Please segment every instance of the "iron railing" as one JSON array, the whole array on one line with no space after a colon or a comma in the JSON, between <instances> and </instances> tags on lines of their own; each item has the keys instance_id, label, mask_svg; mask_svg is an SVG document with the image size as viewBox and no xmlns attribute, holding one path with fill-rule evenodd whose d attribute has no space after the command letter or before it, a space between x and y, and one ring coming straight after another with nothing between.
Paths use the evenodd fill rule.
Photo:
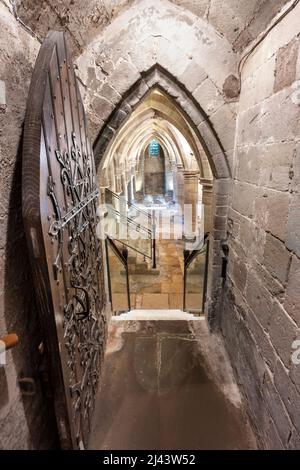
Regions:
<instances>
[{"instance_id":1,"label":"iron railing","mask_svg":"<svg viewBox=\"0 0 300 470\"><path fill-rule=\"evenodd\" d=\"M131 310L130 288L129 283L128 255L127 249L121 250L118 247L115 240L108 236L106 236L105 243L107 266L108 283L109 291L109 297L111 305L112 310L115 314L119 314ZM114 309L114 295L113 291L111 265L109 253L110 249L123 266L125 270L126 280L127 307L128 308Z\"/></svg>"},{"instance_id":2,"label":"iron railing","mask_svg":"<svg viewBox=\"0 0 300 470\"><path fill-rule=\"evenodd\" d=\"M114 220L119 224L119 228L122 224L125 229L125 239L120 237L121 231L119 229L119 235L115 235L115 239L123 245L133 250L147 258L152 260L152 267L156 269L156 227L154 215L142 209L125 199L124 200L127 210L129 207L135 209L136 213L146 218L146 226L140 222L135 220L130 216L128 216L128 210L121 212L114 207L111 203L106 200L106 205L109 214L113 216ZM105 189L106 195L121 202L120 196L107 188ZM131 229L135 234L139 234L137 238L133 237L128 237L128 234ZM146 248L141 242L146 240Z\"/></svg>"},{"instance_id":3,"label":"iron railing","mask_svg":"<svg viewBox=\"0 0 300 470\"><path fill-rule=\"evenodd\" d=\"M183 305L183 310L188 312L202 314L204 313L207 294L208 267L209 255L209 234L207 233L204 237L203 246L199 249L190 251L188 250L184 250L184 282ZM189 307L187 299L190 293L188 287L188 282L192 276L196 276L196 283L194 295L199 298L196 306ZM192 265L195 268L193 273L191 269Z\"/></svg>"}]
</instances>

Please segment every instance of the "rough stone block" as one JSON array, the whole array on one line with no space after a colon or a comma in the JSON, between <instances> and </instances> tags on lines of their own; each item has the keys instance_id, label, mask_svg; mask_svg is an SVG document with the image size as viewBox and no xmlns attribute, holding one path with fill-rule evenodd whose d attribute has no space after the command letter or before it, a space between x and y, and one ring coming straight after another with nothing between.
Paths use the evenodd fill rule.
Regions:
<instances>
[{"instance_id":1,"label":"rough stone block","mask_svg":"<svg viewBox=\"0 0 300 470\"><path fill-rule=\"evenodd\" d=\"M274 371L276 363L278 356L274 348L266 331L265 331L255 315L253 313L251 309L248 309L246 318L245 322L247 327L248 327L251 334L254 339L258 349L271 371Z\"/></svg>"},{"instance_id":2,"label":"rough stone block","mask_svg":"<svg viewBox=\"0 0 300 470\"><path fill-rule=\"evenodd\" d=\"M300 396L299 392L296 388L288 374L288 372L280 360L278 360L275 367L274 378L274 383L287 410L289 414L291 420L296 429L300 432Z\"/></svg>"},{"instance_id":3,"label":"rough stone block","mask_svg":"<svg viewBox=\"0 0 300 470\"><path fill-rule=\"evenodd\" d=\"M257 188L252 185L247 184L238 182L235 182L233 190L233 196L232 207L241 214L250 218L253 218L254 214L254 203L257 191Z\"/></svg>"},{"instance_id":4,"label":"rough stone block","mask_svg":"<svg viewBox=\"0 0 300 470\"><path fill-rule=\"evenodd\" d=\"M230 254L230 264L231 268L228 273L229 275L231 270L231 277L232 281L239 290L240 292L244 292L245 286L246 286L247 274L247 268L244 262L235 256L234 256L232 252Z\"/></svg>"},{"instance_id":5,"label":"rough stone block","mask_svg":"<svg viewBox=\"0 0 300 470\"><path fill-rule=\"evenodd\" d=\"M273 420L281 440L286 449L292 426L292 424L281 399L274 385L272 376L268 370L266 371L263 389L263 396Z\"/></svg>"},{"instance_id":6,"label":"rough stone block","mask_svg":"<svg viewBox=\"0 0 300 470\"><path fill-rule=\"evenodd\" d=\"M204 119L203 113L201 111L193 101L184 97L183 98L181 92L176 98L175 96L175 100L181 107L189 117L197 128Z\"/></svg>"},{"instance_id":7,"label":"rough stone block","mask_svg":"<svg viewBox=\"0 0 300 470\"><path fill-rule=\"evenodd\" d=\"M284 307L289 314L300 327L300 281L299 283L300 275L300 261L297 256L293 256L288 279L285 298L284 303Z\"/></svg>"},{"instance_id":8,"label":"rough stone block","mask_svg":"<svg viewBox=\"0 0 300 470\"><path fill-rule=\"evenodd\" d=\"M214 83L208 78L202 82L196 89L193 94L194 97L200 105L204 112L209 116L215 112L219 108L224 104L224 98L222 94L218 89Z\"/></svg>"},{"instance_id":9,"label":"rough stone block","mask_svg":"<svg viewBox=\"0 0 300 470\"><path fill-rule=\"evenodd\" d=\"M110 86L109 82L104 82L102 86L101 87L96 89L97 95L101 96L113 104L116 105L120 102L122 97L121 96L115 89Z\"/></svg>"},{"instance_id":10,"label":"rough stone block","mask_svg":"<svg viewBox=\"0 0 300 470\"><path fill-rule=\"evenodd\" d=\"M177 77L181 75L186 69L186 65L187 57L183 50L176 46L167 39L160 37L158 41L156 49L157 49L157 63L174 76Z\"/></svg>"},{"instance_id":11,"label":"rough stone block","mask_svg":"<svg viewBox=\"0 0 300 470\"><path fill-rule=\"evenodd\" d=\"M291 254L286 248L284 244L276 238L270 234L267 234L264 252L264 257L263 261L265 266L273 276L277 278L282 284L286 284L290 264Z\"/></svg>"},{"instance_id":12,"label":"rough stone block","mask_svg":"<svg viewBox=\"0 0 300 470\"><path fill-rule=\"evenodd\" d=\"M233 50L238 52L242 52L253 40L254 39L252 35L250 33L248 29L243 30L241 33L238 37L233 43Z\"/></svg>"},{"instance_id":13,"label":"rough stone block","mask_svg":"<svg viewBox=\"0 0 300 470\"><path fill-rule=\"evenodd\" d=\"M210 119L213 126L219 137L221 143L226 152L229 150L234 149L235 143L236 124L236 120L237 104L233 102L225 104L219 108L211 115Z\"/></svg>"},{"instance_id":14,"label":"rough stone block","mask_svg":"<svg viewBox=\"0 0 300 470\"><path fill-rule=\"evenodd\" d=\"M292 347L292 342L296 339L298 328L294 321L290 318L283 308L279 303L275 301L273 305L272 314L269 327L269 331L270 339L275 348L286 367L288 367L290 363Z\"/></svg>"},{"instance_id":15,"label":"rough stone block","mask_svg":"<svg viewBox=\"0 0 300 470\"><path fill-rule=\"evenodd\" d=\"M287 232L287 226L289 206L289 194L286 192L276 191L265 189L261 189L257 191L257 196L255 202L255 221L263 228L282 240L285 240Z\"/></svg>"},{"instance_id":16,"label":"rough stone block","mask_svg":"<svg viewBox=\"0 0 300 470\"><path fill-rule=\"evenodd\" d=\"M228 100L233 100L238 98L240 93L241 87L240 79L235 76L236 75L230 74L225 80L223 86L223 92L225 96Z\"/></svg>"},{"instance_id":17,"label":"rough stone block","mask_svg":"<svg viewBox=\"0 0 300 470\"><path fill-rule=\"evenodd\" d=\"M274 77L275 61L275 55L268 60L264 62L261 66L254 70L251 75L243 74L243 82L242 90L239 103L239 112L244 111L249 108L257 104L262 102L273 94Z\"/></svg>"},{"instance_id":18,"label":"rough stone block","mask_svg":"<svg viewBox=\"0 0 300 470\"><path fill-rule=\"evenodd\" d=\"M155 49L155 44L153 38L148 37L142 41L137 42L136 46L127 52L133 65L138 69L140 73L144 73L150 70L157 62L156 54ZM143 53L140 52L143 51Z\"/></svg>"},{"instance_id":19,"label":"rough stone block","mask_svg":"<svg viewBox=\"0 0 300 470\"><path fill-rule=\"evenodd\" d=\"M92 110L97 116L99 118L104 121L106 121L112 112L114 108L114 106L111 102L104 98L99 96L95 96L91 104Z\"/></svg>"},{"instance_id":20,"label":"rough stone block","mask_svg":"<svg viewBox=\"0 0 300 470\"><path fill-rule=\"evenodd\" d=\"M243 249L243 253L247 262L251 264L255 260L261 262L263 255L266 234L264 230L259 227L255 222L244 217L240 225L240 241Z\"/></svg>"},{"instance_id":21,"label":"rough stone block","mask_svg":"<svg viewBox=\"0 0 300 470\"><path fill-rule=\"evenodd\" d=\"M265 421L267 421L265 425L264 426L264 435L265 433L264 440L265 444L264 446L265 450L284 450L285 448L280 438L277 427L276 426L273 419L270 417Z\"/></svg>"},{"instance_id":22,"label":"rough stone block","mask_svg":"<svg viewBox=\"0 0 300 470\"><path fill-rule=\"evenodd\" d=\"M297 101L293 100L293 90L287 88L271 96L269 99L265 100L264 104L261 108L260 124L261 130L261 142L264 143L283 142L294 141L300 135L300 108ZM283 115L285 119L281 119Z\"/></svg>"},{"instance_id":23,"label":"rough stone block","mask_svg":"<svg viewBox=\"0 0 300 470\"><path fill-rule=\"evenodd\" d=\"M300 364L296 363L293 361L291 361L290 370L290 377L292 381L295 385L299 394L300 394ZM300 340L300 330L298 330L297 340ZM292 349L291 354L296 351L295 350L295 349ZM299 348L300 347L296 348L299 349ZM299 353L298 356L299 358Z\"/></svg>"},{"instance_id":24,"label":"rough stone block","mask_svg":"<svg viewBox=\"0 0 300 470\"><path fill-rule=\"evenodd\" d=\"M131 63L124 60L121 60L109 78L110 85L121 95L124 95L140 78L140 74L138 71Z\"/></svg>"},{"instance_id":25,"label":"rough stone block","mask_svg":"<svg viewBox=\"0 0 300 470\"><path fill-rule=\"evenodd\" d=\"M261 280L263 284L272 295L274 297L278 298L279 301L282 302L284 297L285 289L281 283L271 275L267 269L265 267L255 260L252 260L252 265L254 270L256 274Z\"/></svg>"},{"instance_id":26,"label":"rough stone block","mask_svg":"<svg viewBox=\"0 0 300 470\"><path fill-rule=\"evenodd\" d=\"M272 302L273 300L271 295L262 285L260 280L256 276L249 272L248 274L246 286L245 297L248 304L253 311L256 317L265 330L268 328L270 320L272 313Z\"/></svg>"},{"instance_id":27,"label":"rough stone block","mask_svg":"<svg viewBox=\"0 0 300 470\"><path fill-rule=\"evenodd\" d=\"M248 147L238 148L236 156L237 160L237 179L242 182L246 182L254 184L258 184L260 179L261 169L261 155L263 151L261 147L252 146Z\"/></svg>"},{"instance_id":28,"label":"rough stone block","mask_svg":"<svg viewBox=\"0 0 300 470\"><path fill-rule=\"evenodd\" d=\"M111 127L114 129L118 130L119 128L124 122L128 116L128 114L124 111L121 109L117 109L112 118L109 122L110 127Z\"/></svg>"},{"instance_id":29,"label":"rough stone block","mask_svg":"<svg viewBox=\"0 0 300 470\"><path fill-rule=\"evenodd\" d=\"M230 208L229 207L228 214L228 233L230 234L230 238L234 239L234 240L238 238L239 236L239 232L241 219L241 215L235 211Z\"/></svg>"},{"instance_id":30,"label":"rough stone block","mask_svg":"<svg viewBox=\"0 0 300 470\"><path fill-rule=\"evenodd\" d=\"M276 61L275 77L274 90L275 93L286 87L289 87L294 81L296 77L296 68L298 53L299 46L299 42L297 39L293 39L286 46L282 47L278 50Z\"/></svg>"},{"instance_id":31,"label":"rough stone block","mask_svg":"<svg viewBox=\"0 0 300 470\"><path fill-rule=\"evenodd\" d=\"M133 109L140 103L149 91L149 89L147 83L142 79L139 83L138 87L126 98L126 101L130 106Z\"/></svg>"},{"instance_id":32,"label":"rough stone block","mask_svg":"<svg viewBox=\"0 0 300 470\"><path fill-rule=\"evenodd\" d=\"M207 74L195 61L191 60L186 68L179 78L179 80L187 89L190 93L193 93L200 84L207 78Z\"/></svg>"},{"instance_id":33,"label":"rough stone block","mask_svg":"<svg viewBox=\"0 0 300 470\"><path fill-rule=\"evenodd\" d=\"M296 253L300 258L300 192L292 194L289 210L287 226L286 244L288 248Z\"/></svg>"},{"instance_id":34,"label":"rough stone block","mask_svg":"<svg viewBox=\"0 0 300 470\"><path fill-rule=\"evenodd\" d=\"M262 106L258 104L238 114L237 123L237 145L241 146L252 145L257 145L261 140L262 134L261 121L261 117L263 112L261 107Z\"/></svg>"},{"instance_id":35,"label":"rough stone block","mask_svg":"<svg viewBox=\"0 0 300 470\"><path fill-rule=\"evenodd\" d=\"M266 146L264 145L254 145L237 149L237 177L240 181L244 181L264 187L282 191L288 191L291 184L291 169L293 162L295 147L295 143L277 143Z\"/></svg>"},{"instance_id":36,"label":"rough stone block","mask_svg":"<svg viewBox=\"0 0 300 470\"><path fill-rule=\"evenodd\" d=\"M297 191L297 190L300 186L300 147L298 143L295 148L293 156L293 163L291 171L291 175L292 179L291 188L293 191Z\"/></svg>"},{"instance_id":37,"label":"rough stone block","mask_svg":"<svg viewBox=\"0 0 300 470\"><path fill-rule=\"evenodd\" d=\"M257 49L256 54L253 55L252 59L257 67L260 65L266 60L276 54L279 48L288 44L299 32L299 25L297 21L300 9L298 4L292 15L288 15L278 24L276 28L273 28L261 46ZM264 11L268 15L273 12L274 16L274 7L276 13L279 10L277 9L278 2L267 3L262 4L265 6ZM250 25L250 31L253 31L254 37L257 35L258 30L253 29ZM256 23L256 27L259 27L260 17ZM281 4L284 0L280 0Z\"/></svg>"},{"instance_id":38,"label":"rough stone block","mask_svg":"<svg viewBox=\"0 0 300 470\"><path fill-rule=\"evenodd\" d=\"M210 160L212 167L213 174L219 178L228 178L230 175L228 167L225 160L218 158L215 163L213 156L220 154L221 150L222 150L214 132L207 122L200 122L202 123L198 126L198 130L203 140L203 144L207 149L211 157Z\"/></svg>"},{"instance_id":39,"label":"rough stone block","mask_svg":"<svg viewBox=\"0 0 300 470\"><path fill-rule=\"evenodd\" d=\"M293 162L295 147L294 143L283 143L277 143L273 145L263 146L260 161L261 168L260 185L277 190L284 191L288 191L290 187L292 178L291 169Z\"/></svg>"},{"instance_id":40,"label":"rough stone block","mask_svg":"<svg viewBox=\"0 0 300 470\"><path fill-rule=\"evenodd\" d=\"M292 429L291 437L290 437L288 445L288 450L299 450L300 446L300 435L297 431L296 429Z\"/></svg>"}]
</instances>

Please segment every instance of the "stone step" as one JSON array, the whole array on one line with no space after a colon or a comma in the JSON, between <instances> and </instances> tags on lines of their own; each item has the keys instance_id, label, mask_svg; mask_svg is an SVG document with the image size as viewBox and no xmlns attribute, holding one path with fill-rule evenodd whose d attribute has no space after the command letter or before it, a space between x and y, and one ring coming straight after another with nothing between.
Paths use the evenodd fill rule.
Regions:
<instances>
[{"instance_id":1,"label":"stone step","mask_svg":"<svg viewBox=\"0 0 300 470\"><path fill-rule=\"evenodd\" d=\"M159 269L154 269L148 266L148 264L145 265L141 263L142 264L137 264L134 268L134 273L139 274L155 275L159 275L160 272Z\"/></svg>"},{"instance_id":2,"label":"stone step","mask_svg":"<svg viewBox=\"0 0 300 470\"><path fill-rule=\"evenodd\" d=\"M151 320L179 320L192 321L203 320L206 318L203 316L195 316L192 314L187 313L180 310L145 310L141 310L135 309L137 310L131 310L130 312L121 314L122 315L114 316L112 317L113 321L132 320L142 320L146 321Z\"/></svg>"}]
</instances>

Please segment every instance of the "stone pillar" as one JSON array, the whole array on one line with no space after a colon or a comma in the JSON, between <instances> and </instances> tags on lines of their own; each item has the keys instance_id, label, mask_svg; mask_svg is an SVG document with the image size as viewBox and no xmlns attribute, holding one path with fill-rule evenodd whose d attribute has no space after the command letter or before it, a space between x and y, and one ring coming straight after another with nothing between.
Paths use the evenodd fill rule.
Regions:
<instances>
[{"instance_id":1,"label":"stone pillar","mask_svg":"<svg viewBox=\"0 0 300 470\"><path fill-rule=\"evenodd\" d=\"M202 201L204 208L204 229L205 233L207 232L211 232L212 224L212 213L213 191L213 181L202 178L200 178L200 182L203 188L202 197Z\"/></svg>"},{"instance_id":2,"label":"stone pillar","mask_svg":"<svg viewBox=\"0 0 300 470\"><path fill-rule=\"evenodd\" d=\"M172 162L170 161L168 156L165 156L165 196L169 196L168 197L173 199L174 182L173 181L173 173Z\"/></svg>"},{"instance_id":3,"label":"stone pillar","mask_svg":"<svg viewBox=\"0 0 300 470\"><path fill-rule=\"evenodd\" d=\"M183 214L184 206L184 172L183 165L181 164L177 164L176 181L176 190L177 188L176 194L177 192L176 197L177 202L180 206Z\"/></svg>"},{"instance_id":4,"label":"stone pillar","mask_svg":"<svg viewBox=\"0 0 300 470\"><path fill-rule=\"evenodd\" d=\"M198 223L198 192L199 170L187 170L183 172L184 178L184 232L186 240L193 240L198 234L200 227Z\"/></svg>"},{"instance_id":5,"label":"stone pillar","mask_svg":"<svg viewBox=\"0 0 300 470\"><path fill-rule=\"evenodd\" d=\"M133 196L133 200L135 200L136 194L136 175L135 173L132 177L132 184Z\"/></svg>"},{"instance_id":6,"label":"stone pillar","mask_svg":"<svg viewBox=\"0 0 300 470\"><path fill-rule=\"evenodd\" d=\"M116 170L115 181L115 191L117 195L122 196L123 188L123 177L121 168ZM120 204L118 199L116 198L114 198L114 205L116 210L119 211L120 211Z\"/></svg>"},{"instance_id":7,"label":"stone pillar","mask_svg":"<svg viewBox=\"0 0 300 470\"><path fill-rule=\"evenodd\" d=\"M172 167L173 185L173 201L174 203L177 202L177 190L178 192L177 183L177 165L175 161L173 161L172 163Z\"/></svg>"},{"instance_id":8,"label":"stone pillar","mask_svg":"<svg viewBox=\"0 0 300 470\"><path fill-rule=\"evenodd\" d=\"M135 199L134 180L135 176L135 166L136 166L135 162L131 162L130 167L129 179L128 196L128 200L132 203Z\"/></svg>"}]
</instances>

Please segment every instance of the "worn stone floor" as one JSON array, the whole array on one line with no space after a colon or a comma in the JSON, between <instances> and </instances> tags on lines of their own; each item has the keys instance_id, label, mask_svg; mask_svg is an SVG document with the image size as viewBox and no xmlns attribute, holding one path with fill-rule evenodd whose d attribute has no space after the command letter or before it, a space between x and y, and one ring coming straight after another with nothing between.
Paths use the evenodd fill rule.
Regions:
<instances>
[{"instance_id":1,"label":"worn stone floor","mask_svg":"<svg viewBox=\"0 0 300 470\"><path fill-rule=\"evenodd\" d=\"M132 250L129 251L129 279L131 298L131 308L136 309L183 309L183 276L184 272L183 261L183 245L182 241L158 239L157 242L157 270L151 270L151 262L146 263L140 255L135 256ZM111 270L114 310L126 310L127 301L125 272L123 268L117 260L111 260ZM204 269L197 273L190 271L187 284L188 288L187 303L189 308L193 309L201 306L202 302L203 279ZM205 260L200 258L200 262L204 266ZM137 269L137 266L142 268L145 264L147 269Z\"/></svg>"},{"instance_id":2,"label":"worn stone floor","mask_svg":"<svg viewBox=\"0 0 300 470\"><path fill-rule=\"evenodd\" d=\"M233 377L232 371L221 340L208 332L205 320L163 320L163 312L155 317L153 313L147 317L157 320L140 321L130 314L126 316L114 317L110 325L108 342L103 371L101 388L97 396L89 445L89 449L153 450L192 449L256 449L256 443L244 411L239 391Z\"/></svg>"}]
</instances>

